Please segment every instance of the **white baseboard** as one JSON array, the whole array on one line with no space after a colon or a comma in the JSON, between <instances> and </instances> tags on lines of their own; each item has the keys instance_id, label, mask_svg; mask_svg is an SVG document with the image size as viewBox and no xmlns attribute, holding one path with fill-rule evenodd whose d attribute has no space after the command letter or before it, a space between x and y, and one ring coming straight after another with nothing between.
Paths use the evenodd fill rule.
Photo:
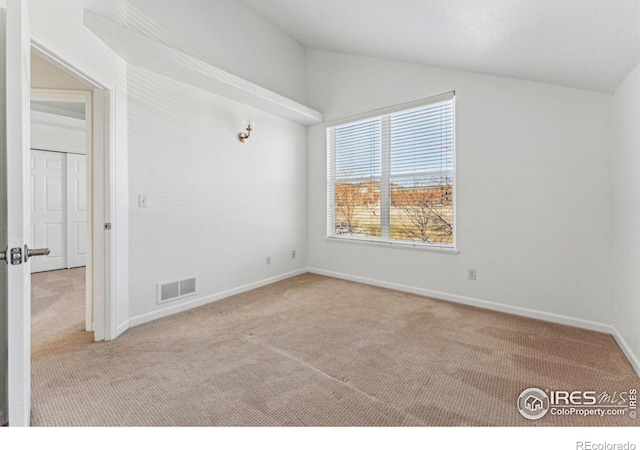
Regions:
<instances>
[{"instance_id":1,"label":"white baseboard","mask_svg":"<svg viewBox=\"0 0 640 450\"><path fill-rule=\"evenodd\" d=\"M615 330L611 326L606 324L532 309L492 302L484 300L405 285L335 272L313 268L309 268L309 272L317 274L395 290L453 302L495 311L507 313L550 322L582 328L614 335Z\"/></svg>"},{"instance_id":2,"label":"white baseboard","mask_svg":"<svg viewBox=\"0 0 640 450\"><path fill-rule=\"evenodd\" d=\"M116 327L114 339L121 335L124 332L128 329L130 328L130 322L131 321L127 320L125 321Z\"/></svg>"},{"instance_id":3,"label":"white baseboard","mask_svg":"<svg viewBox=\"0 0 640 450\"><path fill-rule=\"evenodd\" d=\"M161 318L185 311L229 297L296 276L307 273L307 269L303 268L298 270L279 275L215 294L169 306L147 313L130 318L126 327L132 327Z\"/></svg>"},{"instance_id":4,"label":"white baseboard","mask_svg":"<svg viewBox=\"0 0 640 450\"><path fill-rule=\"evenodd\" d=\"M633 351L624 338L614 329L613 337L616 341L623 352L640 378L640 359L637 354Z\"/></svg>"}]
</instances>

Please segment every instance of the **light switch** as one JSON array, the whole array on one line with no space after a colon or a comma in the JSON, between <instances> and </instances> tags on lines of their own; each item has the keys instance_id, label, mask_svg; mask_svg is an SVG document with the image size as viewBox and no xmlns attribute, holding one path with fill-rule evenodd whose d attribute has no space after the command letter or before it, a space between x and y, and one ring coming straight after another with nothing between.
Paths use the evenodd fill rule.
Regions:
<instances>
[{"instance_id":1,"label":"light switch","mask_svg":"<svg viewBox=\"0 0 640 450\"><path fill-rule=\"evenodd\" d=\"M144 208L150 207L149 206L149 196L146 194L140 194L139 197L139 207Z\"/></svg>"}]
</instances>

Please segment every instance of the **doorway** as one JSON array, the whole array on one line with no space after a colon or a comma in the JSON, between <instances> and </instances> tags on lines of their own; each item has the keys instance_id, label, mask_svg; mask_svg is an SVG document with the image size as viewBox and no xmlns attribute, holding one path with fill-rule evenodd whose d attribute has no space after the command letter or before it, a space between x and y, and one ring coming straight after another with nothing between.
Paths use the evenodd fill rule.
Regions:
<instances>
[{"instance_id":1,"label":"doorway","mask_svg":"<svg viewBox=\"0 0 640 450\"><path fill-rule=\"evenodd\" d=\"M86 266L87 250L90 244L86 226L91 223L92 212L89 200L91 185L87 172L87 159L92 155L92 95L90 87L32 53L32 85L39 86L31 89L31 145L30 156L31 232L29 246L33 248L49 248L50 254L31 261L32 278L32 320L40 321L38 313L45 310L43 306L70 296L77 302L84 298L82 305L74 305L68 312L83 310L84 331L94 331L94 298L88 284L85 270L74 270L72 275L61 272ZM74 283L63 282L70 276L74 279ZM71 86L76 90L57 89ZM39 329L32 323L33 333Z\"/></svg>"},{"instance_id":2,"label":"doorway","mask_svg":"<svg viewBox=\"0 0 640 450\"><path fill-rule=\"evenodd\" d=\"M85 150L85 171L86 189L81 190L86 196L77 198L87 203L76 209L74 218L68 218L67 226L76 226L75 232L67 233L80 242L70 252L74 251L86 260L85 282L85 330L94 332L93 339L97 341L115 338L115 332L111 283L111 269L113 249L110 234L106 225L113 209L111 191L113 187L111 176L113 163L111 146L114 118L110 102L112 91L77 69L37 42L32 42L31 93L32 107L47 112L57 112L49 107L66 110L65 114L72 117L63 120L65 126L72 125L62 133L58 130L47 129L48 135L53 137L53 142L43 143L39 136L35 136L32 147L52 151L65 152L68 165L71 153L78 154ZM70 119L81 116L81 106L84 110L85 124L84 142L72 129L78 126ZM81 214L85 216L84 226L80 218Z\"/></svg>"}]
</instances>

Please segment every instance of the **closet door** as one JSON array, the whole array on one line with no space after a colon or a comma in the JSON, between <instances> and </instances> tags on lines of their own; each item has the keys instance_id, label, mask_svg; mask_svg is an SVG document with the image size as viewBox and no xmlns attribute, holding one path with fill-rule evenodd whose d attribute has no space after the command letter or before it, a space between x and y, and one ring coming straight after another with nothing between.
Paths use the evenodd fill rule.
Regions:
<instances>
[{"instance_id":1,"label":"closet door","mask_svg":"<svg viewBox=\"0 0 640 450\"><path fill-rule=\"evenodd\" d=\"M67 268L86 266L86 246L87 214L86 155L67 153L67 160Z\"/></svg>"},{"instance_id":2,"label":"closet door","mask_svg":"<svg viewBox=\"0 0 640 450\"><path fill-rule=\"evenodd\" d=\"M50 255L32 259L31 273L67 268L67 262L66 187L66 155L62 153L36 150L31 150L31 228L32 242L28 244L32 248L50 248Z\"/></svg>"}]
</instances>

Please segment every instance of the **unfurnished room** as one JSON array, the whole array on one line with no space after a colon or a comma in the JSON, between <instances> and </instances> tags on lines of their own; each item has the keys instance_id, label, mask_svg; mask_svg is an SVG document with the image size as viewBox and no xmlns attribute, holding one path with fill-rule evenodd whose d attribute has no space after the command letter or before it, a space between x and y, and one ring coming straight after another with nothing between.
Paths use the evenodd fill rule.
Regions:
<instances>
[{"instance_id":1,"label":"unfurnished room","mask_svg":"<svg viewBox=\"0 0 640 450\"><path fill-rule=\"evenodd\" d=\"M0 215L1 284L0 335L0 422L11 427L471 427L610 427L637 431L637 391L640 387L640 5L637 0L397 0L1 0L3 103Z\"/></svg>"}]
</instances>

